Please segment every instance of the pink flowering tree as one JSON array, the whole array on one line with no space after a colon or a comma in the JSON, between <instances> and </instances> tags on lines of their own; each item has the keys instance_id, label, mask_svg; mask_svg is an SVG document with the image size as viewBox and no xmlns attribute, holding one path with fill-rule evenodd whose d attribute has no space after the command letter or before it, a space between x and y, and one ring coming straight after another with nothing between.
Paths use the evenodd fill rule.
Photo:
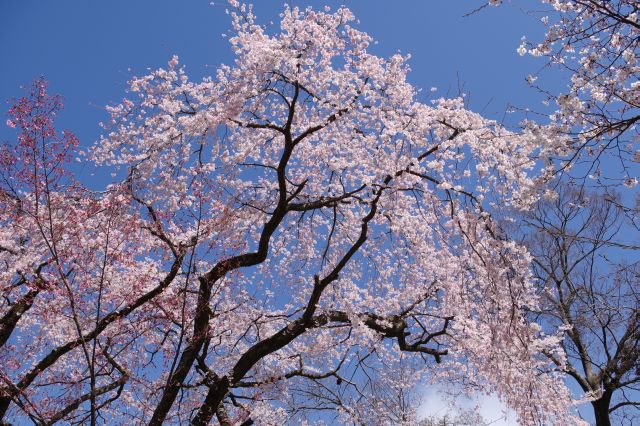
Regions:
<instances>
[{"instance_id":1,"label":"pink flowering tree","mask_svg":"<svg viewBox=\"0 0 640 426\"><path fill-rule=\"evenodd\" d=\"M52 121L60 100L46 96L44 89L15 105L55 104L55 108L12 108L9 124L19 126L18 151L12 146L3 149L2 234L3 334L0 413L7 421L134 424L296 424L324 413L339 421L366 424L415 424L417 400L405 396L400 410L390 409L419 382L435 382L498 395L516 412L522 424L578 424L568 409L573 401L549 354L565 359L556 334L545 334L524 313L539 307L526 249L507 239L492 218L493 211L528 208L545 177L532 159L549 149L551 142L532 130L516 134L464 108L461 99L439 99L424 105L407 80L407 57L380 58L367 51L372 38L352 26L354 18L347 8L319 11L285 7L279 29L271 32L256 23L251 8L231 1L234 35L229 39L237 60L203 81L191 82L175 56L165 68L131 80L128 98L112 108L104 136L82 159L121 173L124 178L97 195L72 182L63 165L76 140L32 123ZM12 155L23 148L34 155Z\"/></svg>"},{"instance_id":2,"label":"pink flowering tree","mask_svg":"<svg viewBox=\"0 0 640 426\"><path fill-rule=\"evenodd\" d=\"M530 41L524 38L517 52L547 59L547 66L542 69L560 69L563 75L568 77L567 88L561 93L552 93L536 82L538 75L530 75L527 81L547 95L548 100L556 103L558 107L552 117L552 123L560 130L572 136L573 142L564 159L563 169L568 169L577 164L587 164L574 173L574 178L589 176L604 185L623 185L632 189L637 183L640 154L638 124L640 117L640 87L638 53L640 46L640 11L637 1L631 0L597 1L593 0L542 0L548 10L542 12L541 20L546 29L545 38L540 41Z\"/></svg>"},{"instance_id":3,"label":"pink flowering tree","mask_svg":"<svg viewBox=\"0 0 640 426\"><path fill-rule=\"evenodd\" d=\"M535 271L543 300L539 320L567 328L563 344L570 361L560 360L558 367L590 397L596 424L635 424L638 418L639 342L640 334L638 320L639 310L637 290L639 207L636 187L640 173L640 152L638 128L640 117L640 67L638 61L640 37L640 10L637 1L619 0L542 0L543 8L539 13L546 32L542 40L529 41L524 37L518 50L519 54L543 58L547 62L537 74L528 76L528 82L546 96L547 105L555 104L549 123L525 123L529 129L543 133L565 135L554 147L547 150L547 172L559 176L546 191L546 197L524 216L520 229L513 230L512 236L529 231L525 238L534 257ZM567 85L558 92L549 91L544 80L550 74Z\"/></svg>"},{"instance_id":4,"label":"pink flowering tree","mask_svg":"<svg viewBox=\"0 0 640 426\"><path fill-rule=\"evenodd\" d=\"M17 143L3 145L0 152L0 245L2 307L0 318L0 415L28 419L38 424L52 424L63 419L96 424L99 408L120 395L131 374L123 367L130 354L122 353L122 347L135 347L135 336L145 324L140 318L127 323L125 317L160 293L176 275L182 258L179 249L173 257L151 240L142 238L144 222L139 221L130 206L129 197L113 188L103 194L93 194L74 181L66 166L79 141L67 130L59 134L54 127L55 116L62 108L61 97L47 94L47 83L41 79L33 83L28 96L16 100L10 110L7 124L18 130ZM90 408L76 412L86 403ZM143 262L136 259L145 255ZM152 252L154 259L147 258Z\"/></svg>"}]
</instances>

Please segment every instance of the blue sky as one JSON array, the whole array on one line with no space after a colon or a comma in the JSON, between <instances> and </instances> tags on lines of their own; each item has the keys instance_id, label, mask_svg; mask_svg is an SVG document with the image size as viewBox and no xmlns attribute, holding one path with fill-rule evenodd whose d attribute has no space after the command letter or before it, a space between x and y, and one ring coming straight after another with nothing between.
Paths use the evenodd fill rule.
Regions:
<instances>
[{"instance_id":1,"label":"blue sky","mask_svg":"<svg viewBox=\"0 0 640 426\"><path fill-rule=\"evenodd\" d=\"M89 146L100 137L99 121L108 119L103 106L122 99L128 78L132 74L143 75L147 68L163 67L172 54L177 54L193 80L211 73L220 63L232 63L231 52L222 34L230 28L228 17L224 12L224 2L220 1L221 6L211 6L207 0L172 1L166 0L114 0L106 1L60 0L56 1L6 0L0 3L0 56L5 64L0 70L0 99L5 100L22 95L21 88L43 74L50 82L51 92L64 95L66 108L60 119L61 127L71 130L79 137L83 146ZM370 33L378 42L371 50L384 57L399 52L412 54L410 81L423 90L422 95L426 101L432 87L438 87L437 95L457 95L459 88L467 94L470 108L501 121L508 104L541 106L539 96L524 82L527 74L536 72L544 62L515 53L522 36L538 40L542 32L539 16L527 14L526 10L540 9L540 2L531 0L513 0L498 8L486 8L468 17L463 16L484 4L483 0L452 1L448 0L409 0L403 1L363 0L289 1L291 5L337 6L344 3L352 9L360 21L360 28ZM282 8L281 1L257 1L256 11L261 23L276 21ZM80 180L89 185L99 185L106 182L81 170ZM15 133L2 124L0 128L0 140L10 140Z\"/></svg>"}]
</instances>

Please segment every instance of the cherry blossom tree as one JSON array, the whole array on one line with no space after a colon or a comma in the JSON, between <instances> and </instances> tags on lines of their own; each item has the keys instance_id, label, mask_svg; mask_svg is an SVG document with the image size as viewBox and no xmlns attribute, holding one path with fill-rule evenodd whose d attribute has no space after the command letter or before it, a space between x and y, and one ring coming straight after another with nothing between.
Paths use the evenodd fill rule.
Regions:
<instances>
[{"instance_id":1,"label":"cherry blossom tree","mask_svg":"<svg viewBox=\"0 0 640 426\"><path fill-rule=\"evenodd\" d=\"M237 60L201 81L193 83L174 56L165 68L131 80L128 97L110 109L104 137L79 158L120 174L123 179L94 194L74 181L64 167L77 142L68 132L58 137L52 126L61 101L46 94L44 82L37 82L31 95L14 103L8 124L19 128L18 142L2 148L0 257L3 285L0 414L6 421L135 424L280 424L318 419L321 412L337 421L371 424L416 423L410 391L419 379L495 393L517 413L522 424L579 424L568 408L573 402L556 364L564 361L560 335L546 334L525 313L540 308L526 249L507 238L491 218L495 207L524 209L537 199L537 189L548 177L534 160L555 147L557 141L530 129L516 134L464 108L462 99L435 99L431 105L419 102L416 89L407 82L408 57L379 58L368 51L372 38L353 26L354 16L347 8L316 10L285 7L278 31L259 25L248 6L231 1L233 33L229 40ZM397 419L386 416L400 394L405 396Z\"/></svg>"},{"instance_id":2,"label":"cherry blossom tree","mask_svg":"<svg viewBox=\"0 0 640 426\"><path fill-rule=\"evenodd\" d=\"M591 394L596 424L609 425L613 416L620 423L632 424L637 416L638 323L637 268L638 195L636 189L639 169L638 122L640 118L638 53L640 36L639 8L636 1L552 0L541 2L548 5L541 18L547 33L542 41L529 41L524 37L518 52L548 59L541 72L528 77L528 82L558 106L549 125L531 125L540 129L553 129L569 137L567 149L560 149L548 159L549 163L559 160L556 167L559 178L547 192L547 200L540 203L526 221L530 226L529 247L534 255L535 272L542 285L545 302L542 316L556 326L560 323L568 328L564 344L569 360L562 369L586 392ZM554 69L554 76L568 77L566 92L553 93L535 81Z\"/></svg>"},{"instance_id":3,"label":"cherry blossom tree","mask_svg":"<svg viewBox=\"0 0 640 426\"><path fill-rule=\"evenodd\" d=\"M61 97L47 95L47 83L41 79L34 83L28 96L15 101L9 112L8 126L19 129L17 143L2 146L0 199L1 223L0 257L2 264L2 313L0 321L0 356L2 360L0 391L0 412L4 418L11 403L36 424L52 424L62 419L95 423L99 408L121 393L130 375L119 361L121 349L134 343L132 331L140 326L140 318L134 323L125 323L125 317L161 292L177 274L183 256L177 252L172 265L163 273L162 247L155 247L153 240L141 238L142 226L127 203L128 197L117 191L111 191L101 196L91 193L74 180L65 167L77 145L76 137L68 131L57 134L53 122L62 105ZM136 262L136 255L155 252L158 258ZM73 414L85 402L91 408ZM160 286L153 282L164 276Z\"/></svg>"},{"instance_id":4,"label":"cherry blossom tree","mask_svg":"<svg viewBox=\"0 0 640 426\"><path fill-rule=\"evenodd\" d=\"M614 417L617 424L633 424L637 416L638 348L638 253L637 238L639 212L636 186L639 172L638 122L640 118L638 50L640 37L639 9L636 1L544 0L545 10L539 11L546 33L542 41L523 40L517 52L547 59L546 65L539 72L527 77L528 82L546 96L546 103L558 105L548 124L530 122L525 125L542 131L556 131L569 137L561 143L568 143L547 158L548 169L558 176L546 192L546 196L516 229L511 230L512 237L528 230L527 245L534 257L534 270L540 284L543 301L538 320L551 324L554 329L559 325L568 328L563 344L569 360L558 360L558 366L585 392L591 395L596 425L609 425ZM550 73L558 81L567 78L565 91L550 91L543 81Z\"/></svg>"},{"instance_id":5,"label":"cherry blossom tree","mask_svg":"<svg viewBox=\"0 0 640 426\"><path fill-rule=\"evenodd\" d=\"M546 95L548 100L556 103L558 108L552 116L552 124L573 137L572 148L563 159L563 169L586 163L572 177L587 176L599 180L602 185L624 185L631 188L637 184L640 155L638 124L640 117L640 87L638 53L640 46L640 11L637 1L631 0L602 1L598 0L542 0L551 10L544 11L541 20L546 28L546 36L541 42L529 41L524 37L518 53L548 58L547 66L542 69L560 69L562 75L568 77L568 85L564 93L554 93L535 82L542 72L528 76L528 81Z\"/></svg>"}]
</instances>

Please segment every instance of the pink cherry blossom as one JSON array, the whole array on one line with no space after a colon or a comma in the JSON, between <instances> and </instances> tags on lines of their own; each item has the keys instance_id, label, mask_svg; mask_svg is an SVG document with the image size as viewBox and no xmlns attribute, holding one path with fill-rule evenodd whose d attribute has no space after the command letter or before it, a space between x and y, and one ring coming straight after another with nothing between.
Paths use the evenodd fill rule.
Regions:
<instances>
[{"instance_id":1,"label":"pink cherry blossom","mask_svg":"<svg viewBox=\"0 0 640 426\"><path fill-rule=\"evenodd\" d=\"M463 100L440 98L428 105L417 99L417 90L407 81L408 57L381 58L368 51L373 38L356 28L351 10L285 7L278 30L258 24L250 6L230 1L234 32L229 40L236 57L233 65L222 65L213 76L193 82L174 55L166 67L131 79L128 99L107 109L110 116L102 137L82 160L124 173L125 178L94 194L75 181L65 167L77 142L69 132L58 137L52 123L61 101L46 94L46 84L38 80L30 97L16 102L9 114L19 129L18 144L3 149L0 236L3 327L0 414L10 421L31 418L48 425L57 421L126 424L207 424L215 418L220 424L304 422L310 409L332 410L339 420L369 424L409 424L415 420L415 399L407 397L405 409L391 418L387 408L424 380L498 394L518 415L522 425L581 423L571 413L572 396L545 353L564 359L557 335L546 335L525 313L538 305L526 249L505 237L491 215L530 207L550 173L535 160L563 138L532 127L518 134L465 108Z\"/></svg>"}]
</instances>

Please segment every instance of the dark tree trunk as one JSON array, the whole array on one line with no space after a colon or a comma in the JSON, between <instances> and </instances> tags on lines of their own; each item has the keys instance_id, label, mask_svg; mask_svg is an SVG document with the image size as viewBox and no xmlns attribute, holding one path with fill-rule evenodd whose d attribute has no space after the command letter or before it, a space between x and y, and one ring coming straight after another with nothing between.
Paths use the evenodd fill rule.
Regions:
<instances>
[{"instance_id":1,"label":"dark tree trunk","mask_svg":"<svg viewBox=\"0 0 640 426\"><path fill-rule=\"evenodd\" d=\"M612 395L611 392L605 392L601 398L592 402L592 404L594 411L596 426L612 426L609 418L609 407Z\"/></svg>"}]
</instances>

